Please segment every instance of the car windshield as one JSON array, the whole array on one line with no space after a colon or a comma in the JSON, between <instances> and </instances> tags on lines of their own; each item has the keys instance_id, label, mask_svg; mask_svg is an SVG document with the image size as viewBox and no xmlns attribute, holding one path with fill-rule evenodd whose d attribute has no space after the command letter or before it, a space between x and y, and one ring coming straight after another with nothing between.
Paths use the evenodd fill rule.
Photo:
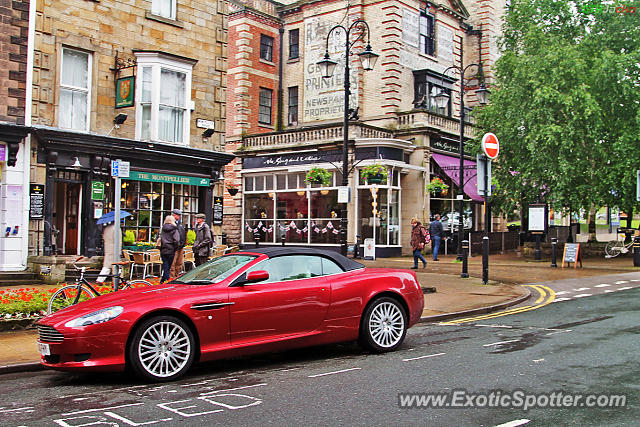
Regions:
<instances>
[{"instance_id":1,"label":"car windshield","mask_svg":"<svg viewBox=\"0 0 640 427\"><path fill-rule=\"evenodd\" d=\"M219 283L258 257L254 255L237 255L232 254L216 258L191 270L172 282L173 283L196 284L210 284Z\"/></svg>"}]
</instances>

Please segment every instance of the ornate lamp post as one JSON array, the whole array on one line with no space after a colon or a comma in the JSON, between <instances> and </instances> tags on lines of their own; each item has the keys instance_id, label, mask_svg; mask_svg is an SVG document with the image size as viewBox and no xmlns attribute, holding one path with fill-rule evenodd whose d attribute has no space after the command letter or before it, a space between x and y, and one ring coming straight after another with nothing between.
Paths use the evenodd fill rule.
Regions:
<instances>
[{"instance_id":1,"label":"ornate lamp post","mask_svg":"<svg viewBox=\"0 0 640 427\"><path fill-rule=\"evenodd\" d=\"M328 50L329 42L329 38L332 32L337 29L341 29L346 33L345 40L345 60L344 83L344 97L343 132L344 139L343 143L342 186L344 187L348 186L349 165L348 164L348 126L350 83L349 60L350 50L356 42L363 40L366 34L367 40L367 45L364 51L358 54L363 68L366 71L372 70L379 55L373 52L370 45L370 32L368 24L363 19L358 19L347 28L341 25L337 25L331 28L327 35L325 57L317 63L320 67L321 73L323 78L331 78L336 67L337 62L330 59ZM341 253L346 256L347 252L347 203L344 204L341 214ZM353 41L350 40L352 33L357 35Z\"/></svg>"},{"instance_id":2,"label":"ornate lamp post","mask_svg":"<svg viewBox=\"0 0 640 427\"><path fill-rule=\"evenodd\" d=\"M470 64L463 68L455 66L448 67L442 74L445 75L450 70L454 69L460 73L460 116L459 153L460 158L459 167L459 192L461 193L456 196L459 201L459 226L458 231L457 254L458 259L462 259L463 222L464 208L463 197L464 175L464 130L465 118L464 97L465 91L471 89L465 85L464 80L465 73L471 68L475 67L477 71L474 77L477 76L480 81L480 87L475 91L480 105L486 105L490 92L485 86L485 81L482 64ZM440 108L445 108L447 104L449 96L443 89L435 97L436 104Z\"/></svg>"}]
</instances>

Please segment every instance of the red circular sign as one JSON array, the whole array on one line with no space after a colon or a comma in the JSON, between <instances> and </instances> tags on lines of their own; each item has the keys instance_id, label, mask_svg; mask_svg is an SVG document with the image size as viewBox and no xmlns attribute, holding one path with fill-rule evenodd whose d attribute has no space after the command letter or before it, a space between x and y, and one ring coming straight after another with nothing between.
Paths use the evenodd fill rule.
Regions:
<instances>
[{"instance_id":1,"label":"red circular sign","mask_svg":"<svg viewBox=\"0 0 640 427\"><path fill-rule=\"evenodd\" d=\"M486 133L482 139L482 148L486 156L491 159L495 159L499 153L499 142L497 137L492 133Z\"/></svg>"}]
</instances>

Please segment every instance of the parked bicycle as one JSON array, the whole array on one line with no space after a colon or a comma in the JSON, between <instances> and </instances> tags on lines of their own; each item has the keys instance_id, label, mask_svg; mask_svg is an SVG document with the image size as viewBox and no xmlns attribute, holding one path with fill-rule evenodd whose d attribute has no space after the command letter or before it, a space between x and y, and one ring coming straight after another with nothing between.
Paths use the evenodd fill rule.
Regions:
<instances>
[{"instance_id":1,"label":"parked bicycle","mask_svg":"<svg viewBox=\"0 0 640 427\"><path fill-rule=\"evenodd\" d=\"M48 314L49 314L78 303L101 295L101 294L85 277L86 267L79 267L75 264L84 257L78 257L72 265L80 274L74 285L66 285L56 291L51 297L48 304ZM125 280L122 276L122 266L128 264L127 262L119 262L111 264L116 267L116 274L104 275L100 277L111 277L113 282L113 287L114 291L121 289L127 289L145 286L152 286L151 283L145 280Z\"/></svg>"},{"instance_id":2,"label":"parked bicycle","mask_svg":"<svg viewBox=\"0 0 640 427\"><path fill-rule=\"evenodd\" d=\"M628 253L633 243L633 239L631 239L627 242L624 240L620 240L612 241L608 242L605 248L605 258L611 258L615 257L623 253Z\"/></svg>"}]
</instances>

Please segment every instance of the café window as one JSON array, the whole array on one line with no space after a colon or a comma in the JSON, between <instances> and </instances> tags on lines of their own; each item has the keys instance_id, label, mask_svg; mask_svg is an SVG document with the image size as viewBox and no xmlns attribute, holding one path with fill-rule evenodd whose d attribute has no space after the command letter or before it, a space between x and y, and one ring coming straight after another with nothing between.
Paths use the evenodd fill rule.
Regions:
<instances>
[{"instance_id":1,"label":"caf\u00e9 window","mask_svg":"<svg viewBox=\"0 0 640 427\"><path fill-rule=\"evenodd\" d=\"M362 239L369 238L375 238L376 245L387 245L391 246L400 244L400 202L399 173L392 170L386 184L371 186L366 184L364 180L360 179L357 194L357 203L358 233ZM374 216L374 193L375 195L376 211Z\"/></svg>"},{"instance_id":2,"label":"caf\u00e9 window","mask_svg":"<svg viewBox=\"0 0 640 427\"><path fill-rule=\"evenodd\" d=\"M418 109L423 109L449 117L451 117L452 93L452 79L448 77L444 77L440 74L429 70L419 70L413 72L414 76L414 106ZM438 108L436 101L436 96L443 90L448 95L447 102L444 108Z\"/></svg>"},{"instance_id":3,"label":"caf\u00e9 window","mask_svg":"<svg viewBox=\"0 0 640 427\"><path fill-rule=\"evenodd\" d=\"M289 59L297 59L299 56L299 29L293 29L289 31Z\"/></svg>"},{"instance_id":4,"label":"caf\u00e9 window","mask_svg":"<svg viewBox=\"0 0 640 427\"><path fill-rule=\"evenodd\" d=\"M261 34L260 39L260 58L264 60L269 62L273 62L273 44L274 40L272 37Z\"/></svg>"}]
</instances>

